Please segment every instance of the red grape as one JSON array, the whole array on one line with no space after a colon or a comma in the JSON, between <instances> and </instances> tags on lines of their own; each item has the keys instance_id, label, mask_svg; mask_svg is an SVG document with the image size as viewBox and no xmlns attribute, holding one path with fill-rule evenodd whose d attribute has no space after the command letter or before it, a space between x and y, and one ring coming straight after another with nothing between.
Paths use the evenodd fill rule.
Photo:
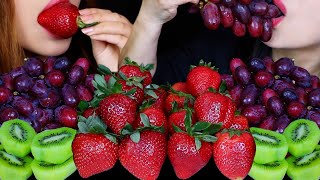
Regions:
<instances>
[{"instance_id":1,"label":"red grape","mask_svg":"<svg viewBox=\"0 0 320 180\"><path fill-rule=\"evenodd\" d=\"M233 74L234 74L237 67L241 66L245 66L246 67L245 63L239 58L233 58L230 62L229 67L232 73Z\"/></svg>"},{"instance_id":2,"label":"red grape","mask_svg":"<svg viewBox=\"0 0 320 180\"><path fill-rule=\"evenodd\" d=\"M221 21L222 25L226 28L228 27L232 27L234 23L234 18L232 12L232 10L231 9L226 7L222 5L219 5L219 7L221 15Z\"/></svg>"},{"instance_id":3,"label":"red grape","mask_svg":"<svg viewBox=\"0 0 320 180\"><path fill-rule=\"evenodd\" d=\"M317 124L320 129L320 114L319 110L318 112L313 110L309 110L307 113L306 117L305 118L313 121L317 123Z\"/></svg>"},{"instance_id":4,"label":"red grape","mask_svg":"<svg viewBox=\"0 0 320 180\"><path fill-rule=\"evenodd\" d=\"M274 82L274 78L272 74L270 72L263 70L261 70L257 72L254 77L256 85L259 87L263 88L267 87L267 88L272 86Z\"/></svg>"},{"instance_id":5,"label":"red grape","mask_svg":"<svg viewBox=\"0 0 320 180\"><path fill-rule=\"evenodd\" d=\"M241 23L248 24L251 20L251 16L249 8L247 6L240 3L237 3L233 8L233 12L235 16Z\"/></svg>"},{"instance_id":6,"label":"red grape","mask_svg":"<svg viewBox=\"0 0 320 180\"><path fill-rule=\"evenodd\" d=\"M220 13L218 8L216 4L209 2L201 9L201 13L204 23L204 25L209 29L214 30L218 28L220 24L221 20Z\"/></svg>"},{"instance_id":7,"label":"red grape","mask_svg":"<svg viewBox=\"0 0 320 180\"><path fill-rule=\"evenodd\" d=\"M84 78L85 77L85 73L82 67L77 65L74 65L71 69L69 73L68 74L68 82L73 85L79 84Z\"/></svg>"},{"instance_id":8,"label":"red grape","mask_svg":"<svg viewBox=\"0 0 320 180\"><path fill-rule=\"evenodd\" d=\"M86 76L88 72L90 65L90 61L88 59L84 58L79 58L75 63L74 65L77 65L83 68L84 72L84 76Z\"/></svg>"},{"instance_id":9,"label":"red grape","mask_svg":"<svg viewBox=\"0 0 320 180\"><path fill-rule=\"evenodd\" d=\"M69 84L65 84L63 88L62 89L62 94L65 105L75 108L78 106L79 101L80 101L77 93L75 88L71 85Z\"/></svg>"},{"instance_id":10,"label":"red grape","mask_svg":"<svg viewBox=\"0 0 320 180\"><path fill-rule=\"evenodd\" d=\"M267 107L269 111L270 112L275 116L277 117L284 114L285 113L284 110L284 105L281 100L278 96L276 96L269 98L269 99L267 103Z\"/></svg>"},{"instance_id":11,"label":"red grape","mask_svg":"<svg viewBox=\"0 0 320 180\"><path fill-rule=\"evenodd\" d=\"M281 15L281 13L278 7L272 4L269 4L268 6L268 10L266 14L265 13L264 18L270 19L275 18Z\"/></svg>"},{"instance_id":12,"label":"red grape","mask_svg":"<svg viewBox=\"0 0 320 180\"><path fill-rule=\"evenodd\" d=\"M93 98L93 94L88 88L83 85L78 85L76 88L77 93L80 100L88 101L88 102L92 100Z\"/></svg>"},{"instance_id":13,"label":"red grape","mask_svg":"<svg viewBox=\"0 0 320 180\"><path fill-rule=\"evenodd\" d=\"M56 57L48 57L44 63L44 73L46 74L54 69L54 67L53 67L56 60Z\"/></svg>"},{"instance_id":14,"label":"red grape","mask_svg":"<svg viewBox=\"0 0 320 180\"><path fill-rule=\"evenodd\" d=\"M60 101L60 97L57 91L53 90L50 90L47 95L46 97L39 99L39 102L42 107L47 108L54 108L58 105Z\"/></svg>"},{"instance_id":15,"label":"red grape","mask_svg":"<svg viewBox=\"0 0 320 180\"><path fill-rule=\"evenodd\" d=\"M263 22L261 18L257 16L252 16L251 21L250 20L247 26L248 31L252 37L253 37L257 38L261 36L263 32Z\"/></svg>"},{"instance_id":16,"label":"red grape","mask_svg":"<svg viewBox=\"0 0 320 180\"><path fill-rule=\"evenodd\" d=\"M283 115L279 117L278 118L276 122L275 122L273 130L279 133L283 133L285 128L289 125L291 121L287 115Z\"/></svg>"},{"instance_id":17,"label":"red grape","mask_svg":"<svg viewBox=\"0 0 320 180\"><path fill-rule=\"evenodd\" d=\"M258 97L258 92L259 94L257 87L253 84L249 84L251 85L246 86L243 90L241 94L240 101L241 105L244 106L254 105L255 104Z\"/></svg>"},{"instance_id":18,"label":"red grape","mask_svg":"<svg viewBox=\"0 0 320 180\"><path fill-rule=\"evenodd\" d=\"M247 5L251 3L253 1L251 0L239 0L240 3Z\"/></svg>"},{"instance_id":19,"label":"red grape","mask_svg":"<svg viewBox=\"0 0 320 180\"><path fill-rule=\"evenodd\" d=\"M298 101L293 101L291 102L290 102L287 108L287 113L290 117L294 119L294 120L297 119L303 118L306 114L307 110L304 104Z\"/></svg>"},{"instance_id":20,"label":"red grape","mask_svg":"<svg viewBox=\"0 0 320 180\"><path fill-rule=\"evenodd\" d=\"M318 108L320 108L320 88L316 88L318 89L313 89L312 91L308 93L308 104L313 107Z\"/></svg>"},{"instance_id":21,"label":"red grape","mask_svg":"<svg viewBox=\"0 0 320 180\"><path fill-rule=\"evenodd\" d=\"M32 77L36 77L41 75L42 73L43 75L43 63L40 59L33 57L32 58L28 58L28 59L25 63L23 67L24 67L25 71Z\"/></svg>"},{"instance_id":22,"label":"red grape","mask_svg":"<svg viewBox=\"0 0 320 180\"><path fill-rule=\"evenodd\" d=\"M0 105L2 105L8 103L12 100L13 96L12 92L8 89L4 87L0 87Z\"/></svg>"},{"instance_id":23,"label":"red grape","mask_svg":"<svg viewBox=\"0 0 320 180\"><path fill-rule=\"evenodd\" d=\"M19 96L15 96L13 99L13 100L12 104L15 109L16 109L18 113L22 115L27 116L31 115L34 110L32 102L31 102L27 99Z\"/></svg>"},{"instance_id":24,"label":"red grape","mask_svg":"<svg viewBox=\"0 0 320 180\"><path fill-rule=\"evenodd\" d=\"M292 59L288 58L282 58L277 61L276 60L275 70L277 75L284 76L289 76L294 68L294 61L293 63Z\"/></svg>"},{"instance_id":25,"label":"red grape","mask_svg":"<svg viewBox=\"0 0 320 180\"><path fill-rule=\"evenodd\" d=\"M63 71L61 72L66 72L68 69L69 71L69 69L71 65L71 63L69 59L65 57L61 57L57 59L54 63L54 69L59 70Z\"/></svg>"},{"instance_id":26,"label":"red grape","mask_svg":"<svg viewBox=\"0 0 320 180\"><path fill-rule=\"evenodd\" d=\"M235 73L235 78L238 83L242 85L248 85L250 83L251 79L251 74L249 70L245 67L244 66L240 66L236 68Z\"/></svg>"},{"instance_id":27,"label":"red grape","mask_svg":"<svg viewBox=\"0 0 320 180\"><path fill-rule=\"evenodd\" d=\"M51 71L47 74L46 75L45 80L47 85L53 87L62 87L63 83L64 85L65 78L64 74L61 71L57 70L53 70Z\"/></svg>"},{"instance_id":28,"label":"red grape","mask_svg":"<svg viewBox=\"0 0 320 180\"><path fill-rule=\"evenodd\" d=\"M263 61L265 66L266 66L266 70L270 72L272 74L276 73L275 72L275 64L272 58L270 57L266 57L261 60Z\"/></svg>"},{"instance_id":29,"label":"red grape","mask_svg":"<svg viewBox=\"0 0 320 180\"><path fill-rule=\"evenodd\" d=\"M235 35L239 37L240 37L244 36L246 32L246 28L245 24L241 23L238 19L235 18L234 25L232 26L232 30Z\"/></svg>"},{"instance_id":30,"label":"red grape","mask_svg":"<svg viewBox=\"0 0 320 180\"><path fill-rule=\"evenodd\" d=\"M55 111L55 115L56 121L60 123L64 126L73 128L77 128L77 111L74 109L68 106L63 105L63 106L58 107Z\"/></svg>"},{"instance_id":31,"label":"red grape","mask_svg":"<svg viewBox=\"0 0 320 180\"><path fill-rule=\"evenodd\" d=\"M261 128L269 130L273 130L274 125L276 120L274 116L270 115L272 116L269 116L263 119L259 126L259 128Z\"/></svg>"},{"instance_id":32,"label":"red grape","mask_svg":"<svg viewBox=\"0 0 320 180\"><path fill-rule=\"evenodd\" d=\"M243 90L241 86L239 85L237 85L233 87L230 91L231 92L229 92L232 98L236 104L237 107L240 103L240 98Z\"/></svg>"},{"instance_id":33,"label":"red grape","mask_svg":"<svg viewBox=\"0 0 320 180\"><path fill-rule=\"evenodd\" d=\"M314 75L311 76L311 81L312 87L313 89L318 88L320 88L320 81L319 77L318 77Z\"/></svg>"},{"instance_id":34,"label":"red grape","mask_svg":"<svg viewBox=\"0 0 320 180\"><path fill-rule=\"evenodd\" d=\"M262 119L266 118L267 112L264 106L260 105L252 105L247 107L242 111L242 115L243 115L247 118L250 125L256 125L260 123Z\"/></svg>"},{"instance_id":35,"label":"red grape","mask_svg":"<svg viewBox=\"0 0 320 180\"><path fill-rule=\"evenodd\" d=\"M262 101L265 106L267 106L267 103L270 98L275 96L279 96L278 95L273 89L265 89L262 94Z\"/></svg>"},{"instance_id":36,"label":"red grape","mask_svg":"<svg viewBox=\"0 0 320 180\"><path fill-rule=\"evenodd\" d=\"M87 76L85 80L85 86L92 92L94 92L95 89L92 82L93 82L94 78L94 74L91 74Z\"/></svg>"},{"instance_id":37,"label":"red grape","mask_svg":"<svg viewBox=\"0 0 320 180\"><path fill-rule=\"evenodd\" d=\"M232 89L234 85L234 81L232 75L226 74L221 74L221 81L225 81L227 86L227 88L228 90Z\"/></svg>"},{"instance_id":38,"label":"red grape","mask_svg":"<svg viewBox=\"0 0 320 180\"><path fill-rule=\"evenodd\" d=\"M272 20L268 19L263 19L263 23L262 24L263 30L262 34L260 38L262 41L266 42L270 40L272 36L272 31L273 25Z\"/></svg>"},{"instance_id":39,"label":"red grape","mask_svg":"<svg viewBox=\"0 0 320 180\"><path fill-rule=\"evenodd\" d=\"M307 93L306 92L303 88L299 87L298 86L295 90L298 97L298 101L306 105L308 101Z\"/></svg>"},{"instance_id":40,"label":"red grape","mask_svg":"<svg viewBox=\"0 0 320 180\"><path fill-rule=\"evenodd\" d=\"M19 118L19 114L14 108L10 107L6 107L2 109L1 108L0 115L0 122L4 122L9 120Z\"/></svg>"},{"instance_id":41,"label":"red grape","mask_svg":"<svg viewBox=\"0 0 320 180\"><path fill-rule=\"evenodd\" d=\"M267 3L263 1L253 1L253 2L249 4L249 8L251 12L252 13L257 16L261 16L265 15L268 11L268 3Z\"/></svg>"}]
</instances>

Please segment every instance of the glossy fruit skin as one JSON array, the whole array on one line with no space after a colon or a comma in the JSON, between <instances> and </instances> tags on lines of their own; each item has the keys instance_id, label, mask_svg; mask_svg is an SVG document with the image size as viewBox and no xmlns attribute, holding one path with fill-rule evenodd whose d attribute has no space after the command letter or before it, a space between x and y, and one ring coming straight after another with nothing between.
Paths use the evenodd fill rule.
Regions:
<instances>
[{"instance_id":1,"label":"glossy fruit skin","mask_svg":"<svg viewBox=\"0 0 320 180\"><path fill-rule=\"evenodd\" d=\"M134 77L145 77L143 81L142 80L142 85L145 87L150 84L151 84L152 77L150 73L146 72L142 72L140 69L140 67L132 65L125 65L120 67L119 72L123 73L127 78Z\"/></svg>"},{"instance_id":2,"label":"glossy fruit skin","mask_svg":"<svg viewBox=\"0 0 320 180\"><path fill-rule=\"evenodd\" d=\"M167 153L176 175L180 179L187 179L194 175L206 165L209 161L212 155L211 144L203 141L200 143L202 144L200 150L196 150L195 142L194 138L190 136L185 133L174 133L170 138L168 142Z\"/></svg>"},{"instance_id":3,"label":"glossy fruit skin","mask_svg":"<svg viewBox=\"0 0 320 180\"><path fill-rule=\"evenodd\" d=\"M168 128L170 133L173 134L175 133L173 126L174 125L180 128L181 130L186 131L185 124L185 118L187 111L183 109L182 109L169 115L168 120ZM191 126L196 123L196 117L194 113L192 113L191 120L192 118Z\"/></svg>"},{"instance_id":4,"label":"glossy fruit skin","mask_svg":"<svg viewBox=\"0 0 320 180\"><path fill-rule=\"evenodd\" d=\"M144 109L141 113L144 113L148 117L151 126L163 126L166 131L168 127L167 119L165 114L161 109L155 108L146 108L148 109ZM142 123L139 113L138 115L137 118L134 122L133 125L134 128L143 127L144 127L143 121Z\"/></svg>"},{"instance_id":5,"label":"glossy fruit skin","mask_svg":"<svg viewBox=\"0 0 320 180\"><path fill-rule=\"evenodd\" d=\"M55 115L56 121L62 124L63 126L72 128L76 129L77 127L78 120L77 111L74 109L68 106L63 105L55 109Z\"/></svg>"},{"instance_id":6,"label":"glossy fruit skin","mask_svg":"<svg viewBox=\"0 0 320 180\"><path fill-rule=\"evenodd\" d=\"M238 3L233 7L233 11L235 16L241 23L248 24L250 22L251 18L251 16L249 8L247 6L240 3Z\"/></svg>"},{"instance_id":7,"label":"glossy fruit skin","mask_svg":"<svg viewBox=\"0 0 320 180\"><path fill-rule=\"evenodd\" d=\"M205 4L205 6L201 9L201 13L204 23L204 24L207 28L211 30L217 30L221 22L221 16L217 5L211 2L209 2Z\"/></svg>"},{"instance_id":8,"label":"glossy fruit skin","mask_svg":"<svg viewBox=\"0 0 320 180\"><path fill-rule=\"evenodd\" d=\"M232 27L234 23L234 17L231 9L226 7L222 5L219 5L219 9L221 14L221 23L225 28Z\"/></svg>"},{"instance_id":9,"label":"glossy fruit skin","mask_svg":"<svg viewBox=\"0 0 320 180\"><path fill-rule=\"evenodd\" d=\"M13 96L12 92L8 89L4 87L0 87L0 105L2 105L8 103L12 100Z\"/></svg>"},{"instance_id":10,"label":"glossy fruit skin","mask_svg":"<svg viewBox=\"0 0 320 180\"><path fill-rule=\"evenodd\" d=\"M133 142L129 137L124 138L121 142L119 146L119 159L122 166L138 179L149 179L155 180L159 176L161 168L165 160L166 156L166 140L165 135L159 132L149 131L144 131L140 133L140 141L137 143Z\"/></svg>"},{"instance_id":11,"label":"glossy fruit skin","mask_svg":"<svg viewBox=\"0 0 320 180\"><path fill-rule=\"evenodd\" d=\"M266 117L267 115L267 111L265 107L261 105L252 105L247 107L242 111L242 115L243 115L247 118L250 125L256 125L260 123L262 119Z\"/></svg>"},{"instance_id":12,"label":"glossy fruit skin","mask_svg":"<svg viewBox=\"0 0 320 180\"><path fill-rule=\"evenodd\" d=\"M126 124L127 123L132 124L135 119L136 115L137 106L135 101L130 98L129 97L122 94L113 94L103 99L100 103L98 109L99 115L100 113L100 118L103 120L113 133L119 134L120 132Z\"/></svg>"},{"instance_id":13,"label":"glossy fruit skin","mask_svg":"<svg viewBox=\"0 0 320 180\"><path fill-rule=\"evenodd\" d=\"M216 165L222 174L230 179L244 179L250 171L253 161L255 153L256 148L255 144L254 139L251 134L247 132L243 132L240 136L235 135L231 137L228 133L223 133L218 136L218 140L213 144L213 155L214 161Z\"/></svg>"},{"instance_id":14,"label":"glossy fruit skin","mask_svg":"<svg viewBox=\"0 0 320 180\"><path fill-rule=\"evenodd\" d=\"M76 135L74 141L73 139L72 148L73 156L75 164L79 173L82 178L87 178L91 176L108 170L114 167L115 163L117 162L118 156L118 145L112 142L103 135L101 134L85 134L81 133Z\"/></svg>"},{"instance_id":15,"label":"glossy fruit skin","mask_svg":"<svg viewBox=\"0 0 320 180\"><path fill-rule=\"evenodd\" d=\"M245 116L241 115L235 115L233 119L232 124L228 127L225 128L231 129L230 128L238 130L247 130L249 127L248 119Z\"/></svg>"},{"instance_id":16,"label":"glossy fruit skin","mask_svg":"<svg viewBox=\"0 0 320 180\"><path fill-rule=\"evenodd\" d=\"M144 90L141 88L133 85L131 86L127 85L125 80L119 80L119 82L122 86L122 90L125 92L127 92L133 89L134 88L136 89L134 93L131 95L135 101L136 101L137 105L141 105L143 101L144 97Z\"/></svg>"},{"instance_id":17,"label":"glossy fruit skin","mask_svg":"<svg viewBox=\"0 0 320 180\"><path fill-rule=\"evenodd\" d=\"M50 8L41 12L38 17L38 23L55 35L61 38L69 38L75 34L77 32L78 28L76 21L77 17L81 14L79 14L77 6L74 5L68 2L63 2L53 6Z\"/></svg>"}]
</instances>

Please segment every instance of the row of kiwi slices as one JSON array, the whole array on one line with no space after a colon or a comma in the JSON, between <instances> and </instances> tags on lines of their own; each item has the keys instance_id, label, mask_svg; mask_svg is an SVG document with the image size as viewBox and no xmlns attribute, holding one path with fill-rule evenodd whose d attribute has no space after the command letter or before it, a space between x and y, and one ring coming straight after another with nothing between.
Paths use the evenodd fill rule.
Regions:
<instances>
[{"instance_id":1,"label":"row of kiwi slices","mask_svg":"<svg viewBox=\"0 0 320 180\"><path fill-rule=\"evenodd\" d=\"M289 125L282 134L272 131L254 127L249 129L255 140L256 148L256 152L253 164L249 174L250 177L257 180L277 180L283 179L286 174L292 179L320 179L320 147L319 143L320 139L320 130L315 122L304 119L300 119L290 123Z\"/></svg>"},{"instance_id":2,"label":"row of kiwi slices","mask_svg":"<svg viewBox=\"0 0 320 180\"><path fill-rule=\"evenodd\" d=\"M28 179L33 173L36 179L40 180L42 179L46 180L55 179L65 179L77 170L73 160L71 144L76 134L76 130L70 128L64 127L56 129L43 131L38 135L30 124L22 120L15 119L4 122L0 128L0 180L15 179Z\"/></svg>"}]
</instances>

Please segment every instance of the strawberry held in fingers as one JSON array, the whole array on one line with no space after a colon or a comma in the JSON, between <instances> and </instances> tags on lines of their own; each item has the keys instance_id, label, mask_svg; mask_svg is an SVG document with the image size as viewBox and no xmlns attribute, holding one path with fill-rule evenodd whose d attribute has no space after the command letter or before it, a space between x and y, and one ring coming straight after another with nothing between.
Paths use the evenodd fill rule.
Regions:
<instances>
[{"instance_id":1,"label":"strawberry held in fingers","mask_svg":"<svg viewBox=\"0 0 320 180\"><path fill-rule=\"evenodd\" d=\"M244 179L250 171L253 161L255 153L256 148L253 136L248 132L243 132L235 130L225 131L218 135L218 139L213 145L213 153L214 161L216 165L222 174L228 178L233 180Z\"/></svg>"},{"instance_id":2,"label":"strawberry held in fingers","mask_svg":"<svg viewBox=\"0 0 320 180\"><path fill-rule=\"evenodd\" d=\"M38 17L38 23L50 32L58 37L63 38L68 38L72 37L77 31L78 29L77 20L78 15L79 17L78 7L74 5L67 1L63 1L60 3L58 3L41 12Z\"/></svg>"}]
</instances>

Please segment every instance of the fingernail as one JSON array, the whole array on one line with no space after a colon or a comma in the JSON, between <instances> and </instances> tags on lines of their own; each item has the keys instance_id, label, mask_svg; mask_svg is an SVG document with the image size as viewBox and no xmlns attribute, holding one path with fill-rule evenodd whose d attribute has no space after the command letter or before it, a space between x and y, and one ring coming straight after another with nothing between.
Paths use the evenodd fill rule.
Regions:
<instances>
[{"instance_id":1,"label":"fingernail","mask_svg":"<svg viewBox=\"0 0 320 180\"><path fill-rule=\"evenodd\" d=\"M80 16L81 20L85 23L91 23L91 16Z\"/></svg>"},{"instance_id":2,"label":"fingernail","mask_svg":"<svg viewBox=\"0 0 320 180\"><path fill-rule=\"evenodd\" d=\"M82 29L82 32L85 34L89 35L89 33L93 31L93 28L91 27L86 28Z\"/></svg>"}]
</instances>

